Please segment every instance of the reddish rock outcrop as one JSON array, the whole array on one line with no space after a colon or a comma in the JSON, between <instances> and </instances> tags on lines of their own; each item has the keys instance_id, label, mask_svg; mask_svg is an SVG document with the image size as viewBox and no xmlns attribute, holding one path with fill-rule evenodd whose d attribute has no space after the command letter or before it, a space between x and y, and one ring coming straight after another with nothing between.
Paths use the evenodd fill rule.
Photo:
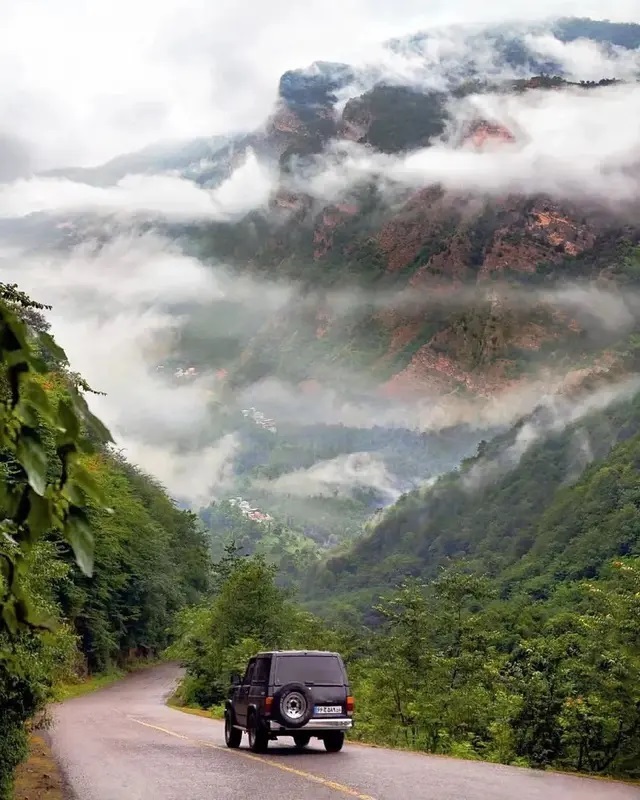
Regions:
<instances>
[{"instance_id":1,"label":"reddish rock outcrop","mask_svg":"<svg viewBox=\"0 0 640 800\"><path fill-rule=\"evenodd\" d=\"M358 210L358 206L348 203L345 203L328 207L323 210L315 226L313 235L314 255L314 259L318 260L326 256L333 246L335 229L349 217L354 215Z\"/></svg>"},{"instance_id":2,"label":"reddish rock outcrop","mask_svg":"<svg viewBox=\"0 0 640 800\"><path fill-rule=\"evenodd\" d=\"M516 138L512 132L502 125L485 121L481 121L474 124L471 129L467 134L464 141L471 146L478 150L484 149L490 145L497 144L512 143L516 141Z\"/></svg>"}]
</instances>

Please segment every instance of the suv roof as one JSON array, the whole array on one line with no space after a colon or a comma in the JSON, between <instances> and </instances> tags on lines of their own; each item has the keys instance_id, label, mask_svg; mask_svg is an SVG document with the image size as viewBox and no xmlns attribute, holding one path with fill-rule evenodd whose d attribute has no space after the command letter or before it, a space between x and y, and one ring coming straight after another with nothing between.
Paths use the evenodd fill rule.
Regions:
<instances>
[{"instance_id":1,"label":"suv roof","mask_svg":"<svg viewBox=\"0 0 640 800\"><path fill-rule=\"evenodd\" d=\"M256 658L270 656L304 655L327 656L339 657L338 652L318 650L275 650L273 651L265 651L258 653L254 656Z\"/></svg>"}]
</instances>

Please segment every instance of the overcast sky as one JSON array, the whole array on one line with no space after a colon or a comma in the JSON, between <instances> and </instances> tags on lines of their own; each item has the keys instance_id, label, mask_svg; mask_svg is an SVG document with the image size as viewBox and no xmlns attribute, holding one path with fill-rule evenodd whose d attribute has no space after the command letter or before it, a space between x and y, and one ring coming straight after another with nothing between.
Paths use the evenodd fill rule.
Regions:
<instances>
[{"instance_id":1,"label":"overcast sky","mask_svg":"<svg viewBox=\"0 0 640 800\"><path fill-rule=\"evenodd\" d=\"M637 0L611 0L605 6L598 0L540 0L536 3L522 0L496 0L482 4L466 0L331 0L273 0L267 3L256 0L89 0L4 0L0 5L0 180L15 177L29 169L65 165L90 165L164 138L185 138L253 127L264 119L274 100L278 77L286 69L305 65L317 59L359 61L378 41L434 25L567 15L593 16L625 21L640 18Z\"/></svg>"}]
</instances>

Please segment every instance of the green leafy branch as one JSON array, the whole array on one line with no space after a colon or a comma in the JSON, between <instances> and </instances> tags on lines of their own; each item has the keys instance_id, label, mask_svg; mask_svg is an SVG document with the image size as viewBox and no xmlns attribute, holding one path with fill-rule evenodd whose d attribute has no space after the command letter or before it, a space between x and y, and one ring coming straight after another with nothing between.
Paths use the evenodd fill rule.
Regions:
<instances>
[{"instance_id":1,"label":"green leafy branch","mask_svg":"<svg viewBox=\"0 0 640 800\"><path fill-rule=\"evenodd\" d=\"M48 628L51 622L36 616L25 590L25 574L28 555L38 540L53 531L59 532L71 547L79 566L85 574L91 575L93 567L93 537L86 510L89 504L104 506L100 490L79 457L94 451L90 438L105 443L113 441L110 433L90 411L75 381L70 381L64 397L58 402L49 397L37 378L50 370L30 342L28 324L14 312L15 304L0 296L0 367L5 390L0 407L0 459L5 467L0 484L0 630L14 635L24 627ZM47 332L39 332L38 341L60 364L68 364L67 356ZM50 456L42 434L53 438L57 469L50 470Z\"/></svg>"}]
</instances>

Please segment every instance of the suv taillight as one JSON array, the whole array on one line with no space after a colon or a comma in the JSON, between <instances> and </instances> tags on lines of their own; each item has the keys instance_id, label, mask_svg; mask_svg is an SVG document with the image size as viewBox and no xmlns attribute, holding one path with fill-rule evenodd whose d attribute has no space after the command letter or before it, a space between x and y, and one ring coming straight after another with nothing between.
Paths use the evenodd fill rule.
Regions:
<instances>
[{"instance_id":1,"label":"suv taillight","mask_svg":"<svg viewBox=\"0 0 640 800\"><path fill-rule=\"evenodd\" d=\"M270 714L272 710L273 701L273 697L269 696L265 698L265 705L264 709L267 716Z\"/></svg>"},{"instance_id":2,"label":"suv taillight","mask_svg":"<svg viewBox=\"0 0 640 800\"><path fill-rule=\"evenodd\" d=\"M353 696L348 696L346 702L346 713L349 715L353 714L354 710L354 705L355 705Z\"/></svg>"}]
</instances>

